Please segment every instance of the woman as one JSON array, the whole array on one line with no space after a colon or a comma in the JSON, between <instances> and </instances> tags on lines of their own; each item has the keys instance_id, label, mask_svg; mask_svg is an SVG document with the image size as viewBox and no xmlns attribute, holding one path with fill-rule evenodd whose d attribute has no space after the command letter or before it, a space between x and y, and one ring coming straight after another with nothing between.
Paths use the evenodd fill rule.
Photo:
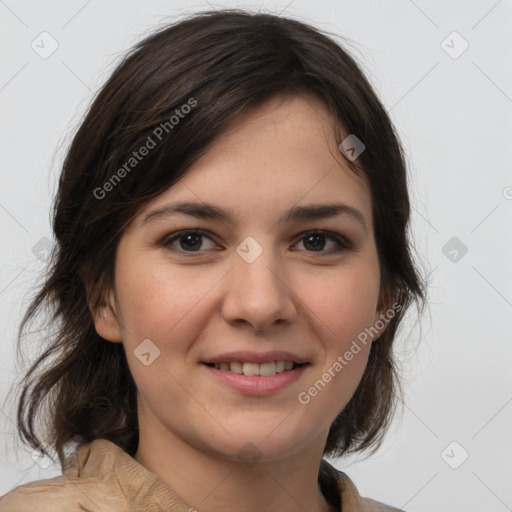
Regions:
<instances>
[{"instance_id":1,"label":"woman","mask_svg":"<svg viewBox=\"0 0 512 512\"><path fill-rule=\"evenodd\" d=\"M399 389L391 346L406 308L425 299L424 285L411 258L408 236L409 203L402 149L387 114L354 60L336 42L306 24L272 15L226 10L199 14L162 29L138 44L116 69L94 101L75 136L64 163L54 213L55 248L48 276L24 317L21 332L48 305L53 313L49 348L28 371L17 411L21 438L43 453L57 452L64 475L20 486L0 499L0 511L64 510L271 511L398 510L360 496L350 479L321 458L377 448L392 416ZM46 417L48 428L40 433L35 420Z\"/></svg>"}]
</instances>

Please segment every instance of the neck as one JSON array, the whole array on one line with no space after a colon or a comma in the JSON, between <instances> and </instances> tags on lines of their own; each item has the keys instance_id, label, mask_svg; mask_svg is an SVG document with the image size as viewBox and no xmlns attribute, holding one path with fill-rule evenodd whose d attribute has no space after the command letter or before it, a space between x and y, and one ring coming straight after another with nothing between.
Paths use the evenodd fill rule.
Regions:
<instances>
[{"instance_id":1,"label":"neck","mask_svg":"<svg viewBox=\"0 0 512 512\"><path fill-rule=\"evenodd\" d=\"M312 444L305 452L292 455L287 458L272 461L258 460L233 460L198 449L173 436L167 430L165 440L153 431L151 437L140 432L139 444L135 459L151 471L159 476L180 499L193 509L214 512L254 512L264 510L278 510L282 512L333 512L318 486L318 476L324 439ZM248 446L246 451L252 452Z\"/></svg>"}]
</instances>

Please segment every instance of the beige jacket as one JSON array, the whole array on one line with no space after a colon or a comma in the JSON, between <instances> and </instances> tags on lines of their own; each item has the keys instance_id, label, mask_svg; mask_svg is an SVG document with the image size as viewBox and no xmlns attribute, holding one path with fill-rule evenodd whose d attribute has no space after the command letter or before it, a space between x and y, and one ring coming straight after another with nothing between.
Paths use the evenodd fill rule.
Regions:
<instances>
[{"instance_id":1,"label":"beige jacket","mask_svg":"<svg viewBox=\"0 0 512 512\"><path fill-rule=\"evenodd\" d=\"M170 512L194 512L194 510L179 499L159 477L147 469L118 446L104 439L97 439L91 443L80 447L71 463L66 467L61 476L49 479L36 481L17 487L0 498L0 512ZM337 470L326 461L322 460L319 482L327 499L331 496L337 507L344 512L400 512L398 509L361 497L350 479L343 473Z\"/></svg>"}]
</instances>

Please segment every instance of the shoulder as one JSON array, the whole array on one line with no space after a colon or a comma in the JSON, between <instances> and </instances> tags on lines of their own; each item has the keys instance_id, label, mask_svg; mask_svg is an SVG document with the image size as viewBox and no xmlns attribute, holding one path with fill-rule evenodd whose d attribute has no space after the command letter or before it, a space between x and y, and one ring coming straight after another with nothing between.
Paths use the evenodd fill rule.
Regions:
<instances>
[{"instance_id":1,"label":"shoulder","mask_svg":"<svg viewBox=\"0 0 512 512\"><path fill-rule=\"evenodd\" d=\"M96 457L91 457L91 445L85 445L67 460L61 476L31 482L17 487L6 494L0 497L0 512L78 512L104 510L113 510L112 506L122 505L126 504L125 498L117 487L111 483L112 475L109 467L94 467L94 471L90 471L89 467ZM104 446L103 440L92 442L94 453ZM103 450L102 455L107 454Z\"/></svg>"},{"instance_id":2,"label":"shoulder","mask_svg":"<svg viewBox=\"0 0 512 512\"><path fill-rule=\"evenodd\" d=\"M63 475L50 479L40 480L17 487L0 498L0 512L82 512L86 511L91 512L99 510L127 510L127 508L116 508L126 504L124 497L118 496L111 486L99 479L74 480Z\"/></svg>"},{"instance_id":3,"label":"shoulder","mask_svg":"<svg viewBox=\"0 0 512 512\"><path fill-rule=\"evenodd\" d=\"M15 488L0 498L0 512L36 512L34 511L43 512L48 511L62 512L66 511L73 512L84 509L73 507L74 499L74 490L69 481L64 475L49 479L35 481Z\"/></svg>"},{"instance_id":4,"label":"shoulder","mask_svg":"<svg viewBox=\"0 0 512 512\"><path fill-rule=\"evenodd\" d=\"M337 481L338 492L340 494L342 505L341 509L345 512L404 512L402 510L386 504L369 498L365 498L360 495L354 483L344 472L340 471L323 459L321 469L324 474L330 473L331 477Z\"/></svg>"},{"instance_id":5,"label":"shoulder","mask_svg":"<svg viewBox=\"0 0 512 512\"><path fill-rule=\"evenodd\" d=\"M362 497L359 493L351 479L344 473L338 470L339 479L344 491L343 498L343 504L347 509L359 512L404 512L404 511L387 504L368 498ZM344 504L346 504L350 503L351 509Z\"/></svg>"},{"instance_id":6,"label":"shoulder","mask_svg":"<svg viewBox=\"0 0 512 512\"><path fill-rule=\"evenodd\" d=\"M367 498L362 498L367 508L366 507L365 511L370 512L405 512L401 509L399 509L389 505Z\"/></svg>"}]
</instances>

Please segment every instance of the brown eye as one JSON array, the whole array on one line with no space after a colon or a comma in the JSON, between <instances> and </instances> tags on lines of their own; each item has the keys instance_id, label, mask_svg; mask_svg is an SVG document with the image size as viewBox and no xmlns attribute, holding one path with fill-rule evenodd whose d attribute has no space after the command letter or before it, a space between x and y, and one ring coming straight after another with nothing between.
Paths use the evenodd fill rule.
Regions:
<instances>
[{"instance_id":1,"label":"brown eye","mask_svg":"<svg viewBox=\"0 0 512 512\"><path fill-rule=\"evenodd\" d=\"M325 247L326 241L326 236L318 234L309 235L303 239L304 241L304 245L308 250L310 249L314 251L321 251Z\"/></svg>"},{"instance_id":2,"label":"brown eye","mask_svg":"<svg viewBox=\"0 0 512 512\"><path fill-rule=\"evenodd\" d=\"M350 242L345 238L335 233L323 231L315 231L304 234L299 243L302 242L307 252L316 252L329 254L339 252L344 250L348 250L352 247ZM330 245L327 251L324 248Z\"/></svg>"},{"instance_id":3,"label":"brown eye","mask_svg":"<svg viewBox=\"0 0 512 512\"><path fill-rule=\"evenodd\" d=\"M201 252L205 240L209 240L214 245L210 249L217 246L212 239L202 232L200 231L195 230L191 231L181 231L172 235L164 240L163 244L165 247L178 252Z\"/></svg>"}]
</instances>

